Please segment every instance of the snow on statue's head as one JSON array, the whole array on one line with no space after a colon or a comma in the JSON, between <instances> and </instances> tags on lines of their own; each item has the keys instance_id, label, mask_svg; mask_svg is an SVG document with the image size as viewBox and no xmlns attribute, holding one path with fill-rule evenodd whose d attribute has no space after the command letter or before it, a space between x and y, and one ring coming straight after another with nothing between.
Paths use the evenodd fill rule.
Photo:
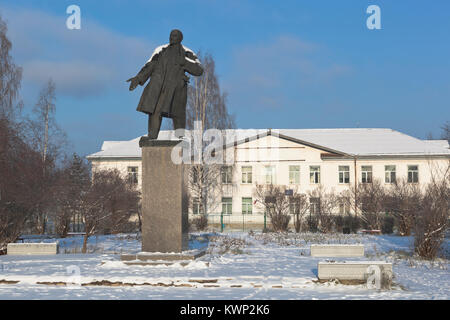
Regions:
<instances>
[{"instance_id":1,"label":"snow on statue's head","mask_svg":"<svg viewBox=\"0 0 450 320\"><path fill-rule=\"evenodd\" d=\"M183 35L181 31L179 30L175 29L171 31L170 36L170 44L177 44L181 43L183 39Z\"/></svg>"}]
</instances>

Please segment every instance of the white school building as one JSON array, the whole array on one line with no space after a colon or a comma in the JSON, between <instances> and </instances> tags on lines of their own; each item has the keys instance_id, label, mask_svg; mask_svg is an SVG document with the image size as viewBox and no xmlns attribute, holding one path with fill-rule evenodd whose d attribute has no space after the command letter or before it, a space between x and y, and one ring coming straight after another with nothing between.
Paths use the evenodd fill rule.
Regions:
<instances>
[{"instance_id":1,"label":"white school building","mask_svg":"<svg viewBox=\"0 0 450 320\"><path fill-rule=\"evenodd\" d=\"M450 162L450 148L447 140L422 140L391 129L379 128L353 128L351 129L246 129L226 130L224 141L227 147L227 154L232 154L233 160L231 165L224 166L220 179L222 186L216 197L215 205L209 206L208 214L227 215L227 222L241 222L245 215L246 223L261 223L264 216L264 209L255 202L254 193L256 184L271 183L284 186L305 194L321 185L326 189L339 193L359 183L367 183L377 179L386 185L403 178L410 183L425 185L429 183L433 176L438 178L448 167ZM118 169L140 188L141 184L141 151L138 138L127 141L104 141L100 151L86 157L94 169ZM158 140L176 140L173 131L161 131ZM201 211L201 206L193 200L189 212L191 218ZM345 211L352 209L344 207Z\"/></svg>"}]
</instances>

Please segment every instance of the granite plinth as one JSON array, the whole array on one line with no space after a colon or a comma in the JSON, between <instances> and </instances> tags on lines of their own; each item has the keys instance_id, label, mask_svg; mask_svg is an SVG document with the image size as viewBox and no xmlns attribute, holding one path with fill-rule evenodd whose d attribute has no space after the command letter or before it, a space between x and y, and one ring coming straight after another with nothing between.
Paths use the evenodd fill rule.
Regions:
<instances>
[{"instance_id":1,"label":"granite plinth","mask_svg":"<svg viewBox=\"0 0 450 320\"><path fill-rule=\"evenodd\" d=\"M175 164L172 160L171 156L173 148L182 141L176 140L154 140L147 137L142 137L139 144L142 149L142 251L147 252L162 252L160 253L173 252L180 253L187 250L188 236L188 202L187 191L185 185L185 168L183 164Z\"/></svg>"},{"instance_id":2,"label":"granite plinth","mask_svg":"<svg viewBox=\"0 0 450 320\"><path fill-rule=\"evenodd\" d=\"M177 263L184 267L194 260L204 255L207 252L204 250L195 250L182 253L153 253L143 252L136 254L125 254L121 255L121 259L125 264L130 265L140 265L145 266L160 265L164 265L168 266Z\"/></svg>"}]
</instances>

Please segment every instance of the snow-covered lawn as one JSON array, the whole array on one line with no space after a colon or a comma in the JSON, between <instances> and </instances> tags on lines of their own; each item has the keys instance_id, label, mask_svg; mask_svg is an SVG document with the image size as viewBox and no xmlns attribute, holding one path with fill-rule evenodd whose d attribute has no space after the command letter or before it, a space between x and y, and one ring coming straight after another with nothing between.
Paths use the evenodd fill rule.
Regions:
<instances>
[{"instance_id":1,"label":"snow-covered lawn","mask_svg":"<svg viewBox=\"0 0 450 320\"><path fill-rule=\"evenodd\" d=\"M89 242L89 254L79 254L82 243L82 237L59 239L61 254L54 256L0 256L0 299L224 299L450 299L450 259L441 258L432 263L412 257L412 238L392 236L297 234L230 233L226 234L192 234L190 248L208 247L206 255L184 267L178 264L170 266L128 266L120 262L120 253L138 253L141 248L139 238L135 235L121 235L92 237ZM309 256L309 246L315 243L361 243L365 245L366 257L346 259L349 260L385 260L393 263L394 283L392 290L368 290L365 285L346 285L335 283L317 283L317 263L326 259ZM449 251L450 242L447 238L444 249ZM48 238L45 242L56 241ZM333 260L346 260L341 257Z\"/></svg>"}]
</instances>

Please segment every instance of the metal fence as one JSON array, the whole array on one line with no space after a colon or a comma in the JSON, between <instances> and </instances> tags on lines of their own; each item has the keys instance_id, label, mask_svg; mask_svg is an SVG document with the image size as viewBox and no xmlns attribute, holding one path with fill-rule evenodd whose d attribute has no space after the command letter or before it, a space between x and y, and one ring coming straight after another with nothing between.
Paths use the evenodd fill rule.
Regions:
<instances>
[{"instance_id":1,"label":"metal fence","mask_svg":"<svg viewBox=\"0 0 450 320\"><path fill-rule=\"evenodd\" d=\"M247 231L254 230L252 231L263 230L271 227L270 219L264 214L228 214L215 213L211 214L207 214L208 222L208 229L214 231L220 232L237 231ZM191 215L189 219L195 219L196 215Z\"/></svg>"}]
</instances>

